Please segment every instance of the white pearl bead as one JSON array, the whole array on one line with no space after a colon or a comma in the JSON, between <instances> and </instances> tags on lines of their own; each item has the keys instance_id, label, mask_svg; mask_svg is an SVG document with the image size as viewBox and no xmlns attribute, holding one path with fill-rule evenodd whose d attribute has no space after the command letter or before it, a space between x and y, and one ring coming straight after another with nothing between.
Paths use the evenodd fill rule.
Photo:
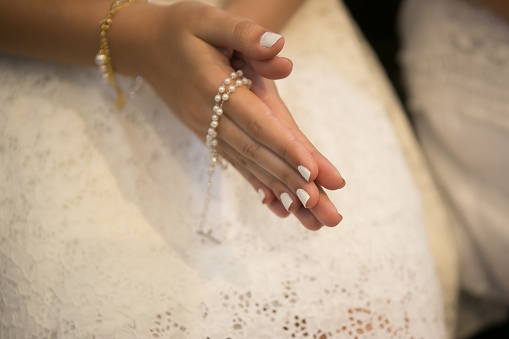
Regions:
<instances>
[{"instance_id":1,"label":"white pearl bead","mask_svg":"<svg viewBox=\"0 0 509 339\"><path fill-rule=\"evenodd\" d=\"M208 134L212 135L216 132L215 131L214 129L210 127L208 130Z\"/></svg>"},{"instance_id":2,"label":"white pearl bead","mask_svg":"<svg viewBox=\"0 0 509 339\"><path fill-rule=\"evenodd\" d=\"M216 139L215 139L211 141L212 146L216 146L217 144L218 143Z\"/></svg>"},{"instance_id":3,"label":"white pearl bead","mask_svg":"<svg viewBox=\"0 0 509 339\"><path fill-rule=\"evenodd\" d=\"M223 109L219 108L215 113L218 115L222 115L223 113Z\"/></svg>"},{"instance_id":4,"label":"white pearl bead","mask_svg":"<svg viewBox=\"0 0 509 339\"><path fill-rule=\"evenodd\" d=\"M210 125L212 128L216 128L218 126L218 122L216 121L212 121Z\"/></svg>"},{"instance_id":5,"label":"white pearl bead","mask_svg":"<svg viewBox=\"0 0 509 339\"><path fill-rule=\"evenodd\" d=\"M225 87L224 86L220 86L218 89L218 92L222 94L223 93L225 92Z\"/></svg>"},{"instance_id":6,"label":"white pearl bead","mask_svg":"<svg viewBox=\"0 0 509 339\"><path fill-rule=\"evenodd\" d=\"M220 106L216 105L213 106L213 111L217 113L217 110L220 109Z\"/></svg>"},{"instance_id":7,"label":"white pearl bead","mask_svg":"<svg viewBox=\"0 0 509 339\"><path fill-rule=\"evenodd\" d=\"M206 140L212 140L213 138L209 133L206 137Z\"/></svg>"},{"instance_id":8,"label":"white pearl bead","mask_svg":"<svg viewBox=\"0 0 509 339\"><path fill-rule=\"evenodd\" d=\"M244 78L243 77L242 82L245 86L246 85L248 84L249 80L250 79Z\"/></svg>"},{"instance_id":9,"label":"white pearl bead","mask_svg":"<svg viewBox=\"0 0 509 339\"><path fill-rule=\"evenodd\" d=\"M236 72L238 77L239 77L243 76L243 71L241 70L237 70L237 72Z\"/></svg>"},{"instance_id":10,"label":"white pearl bead","mask_svg":"<svg viewBox=\"0 0 509 339\"><path fill-rule=\"evenodd\" d=\"M215 121L217 121L219 117L217 116L219 115L213 114L212 116L212 120Z\"/></svg>"},{"instance_id":11,"label":"white pearl bead","mask_svg":"<svg viewBox=\"0 0 509 339\"><path fill-rule=\"evenodd\" d=\"M232 81L228 78L227 77L224 81L224 85L229 85L231 82Z\"/></svg>"},{"instance_id":12,"label":"white pearl bead","mask_svg":"<svg viewBox=\"0 0 509 339\"><path fill-rule=\"evenodd\" d=\"M228 92L231 93L235 91L235 87L234 86L230 86L228 89Z\"/></svg>"},{"instance_id":13,"label":"white pearl bead","mask_svg":"<svg viewBox=\"0 0 509 339\"><path fill-rule=\"evenodd\" d=\"M243 85L243 84L242 80L238 79L240 80L236 80L236 84L234 84L238 87Z\"/></svg>"},{"instance_id":14,"label":"white pearl bead","mask_svg":"<svg viewBox=\"0 0 509 339\"><path fill-rule=\"evenodd\" d=\"M237 72L233 72L230 74L230 78L234 78L237 77Z\"/></svg>"},{"instance_id":15,"label":"white pearl bead","mask_svg":"<svg viewBox=\"0 0 509 339\"><path fill-rule=\"evenodd\" d=\"M98 53L95 58L95 62L97 66L101 66L105 64L107 59L105 55L100 53Z\"/></svg>"},{"instance_id":16,"label":"white pearl bead","mask_svg":"<svg viewBox=\"0 0 509 339\"><path fill-rule=\"evenodd\" d=\"M222 95L222 100L226 101L229 100L229 95L225 93L225 94Z\"/></svg>"},{"instance_id":17,"label":"white pearl bead","mask_svg":"<svg viewBox=\"0 0 509 339\"><path fill-rule=\"evenodd\" d=\"M211 140L207 140L206 142L206 146L211 146Z\"/></svg>"},{"instance_id":18,"label":"white pearl bead","mask_svg":"<svg viewBox=\"0 0 509 339\"><path fill-rule=\"evenodd\" d=\"M221 97L218 93L218 95L216 95L214 99L215 99L216 102L220 102L221 101Z\"/></svg>"}]
</instances>

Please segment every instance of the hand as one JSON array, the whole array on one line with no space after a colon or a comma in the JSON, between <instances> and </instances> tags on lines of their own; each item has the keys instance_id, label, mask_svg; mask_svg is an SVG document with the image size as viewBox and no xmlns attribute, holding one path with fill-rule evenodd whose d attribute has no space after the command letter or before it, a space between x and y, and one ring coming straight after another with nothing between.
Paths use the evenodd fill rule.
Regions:
<instances>
[{"instance_id":1,"label":"hand","mask_svg":"<svg viewBox=\"0 0 509 339\"><path fill-rule=\"evenodd\" d=\"M263 78L255 73L250 67L245 65L244 56L243 60L234 60L235 68L243 68L246 73L255 82L252 90L270 109L275 118L282 122L287 129L299 140L314 157L319 167L318 175L314 181L318 194L318 201L312 205L309 200L306 209L300 204L297 209L292 209L295 215L307 229L318 230L322 225L335 226L343 219L324 191L322 186L332 190L342 188L346 183L340 176L336 169L312 144L299 129L292 116L278 94L274 82ZM269 180L274 180L274 176L267 178L266 174L256 163L256 159L244 157L240 152L238 158L229 160L251 184L257 190L262 189L265 195L263 202L277 215L284 217L289 214L278 199L275 199L274 192L268 187L272 187ZM308 183L304 183L304 190L309 191L307 187ZM248 167L250 172L246 170Z\"/></svg>"},{"instance_id":2,"label":"hand","mask_svg":"<svg viewBox=\"0 0 509 339\"><path fill-rule=\"evenodd\" d=\"M257 180L257 188L262 188L266 195L264 201L279 215L287 214L273 197L281 198L285 192L292 202L288 210L295 213L304 225L311 229L317 229L323 224L330 226L336 225L342 219L319 186L314 181L330 189L340 188L345 183L337 171L311 144L299 130L278 96L273 84L256 73L274 78L288 75L292 66L289 60L276 57L283 46L283 39L278 40L272 47L264 47L258 42L266 30L260 26L229 14L219 9L194 2L183 2L163 7L144 4L132 5L120 12L111 31L110 43L113 55L124 55L115 63L118 70L131 75L142 75L184 124L203 140L209 126L214 97L220 84L233 70L225 51L230 49L240 51L252 68L253 85L252 92L241 86L227 103L217 131L219 140L218 151L236 167L252 184ZM309 209L304 209L296 194L300 188L310 197L304 202ZM298 168L307 176L308 181L299 173Z\"/></svg>"}]
</instances>

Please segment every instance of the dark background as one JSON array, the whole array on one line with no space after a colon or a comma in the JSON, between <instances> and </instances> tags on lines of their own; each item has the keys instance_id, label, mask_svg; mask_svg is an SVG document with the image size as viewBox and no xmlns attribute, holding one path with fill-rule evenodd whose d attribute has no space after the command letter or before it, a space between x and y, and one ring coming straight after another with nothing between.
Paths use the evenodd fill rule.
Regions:
<instances>
[{"instance_id":1,"label":"dark background","mask_svg":"<svg viewBox=\"0 0 509 339\"><path fill-rule=\"evenodd\" d=\"M405 94L397 59L397 54L399 46L396 30L397 15L401 0L343 0L365 36L375 51L395 89L403 104L405 104ZM490 328L478 334L470 339L509 339L509 318L504 324Z\"/></svg>"}]
</instances>

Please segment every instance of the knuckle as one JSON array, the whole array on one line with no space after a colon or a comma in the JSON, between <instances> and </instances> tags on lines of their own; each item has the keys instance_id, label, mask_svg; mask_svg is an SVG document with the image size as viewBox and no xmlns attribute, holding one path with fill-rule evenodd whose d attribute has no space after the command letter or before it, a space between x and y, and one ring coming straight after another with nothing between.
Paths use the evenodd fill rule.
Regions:
<instances>
[{"instance_id":1,"label":"knuckle","mask_svg":"<svg viewBox=\"0 0 509 339\"><path fill-rule=\"evenodd\" d=\"M285 186L290 187L290 180L291 176L290 172L286 172L282 174L281 179L281 180Z\"/></svg>"},{"instance_id":2,"label":"knuckle","mask_svg":"<svg viewBox=\"0 0 509 339\"><path fill-rule=\"evenodd\" d=\"M236 157L235 156L237 162L241 165L245 167L249 166L248 165L248 162L246 158L240 154L237 154Z\"/></svg>"},{"instance_id":3,"label":"knuckle","mask_svg":"<svg viewBox=\"0 0 509 339\"><path fill-rule=\"evenodd\" d=\"M259 136L261 127L260 126L257 122L253 121L250 121L247 126L247 130L248 134L252 136L255 140L259 140Z\"/></svg>"},{"instance_id":4,"label":"knuckle","mask_svg":"<svg viewBox=\"0 0 509 339\"><path fill-rule=\"evenodd\" d=\"M198 106L194 105L190 105L187 109L187 113L188 117L190 120L192 125L197 126L206 126L209 122L208 117L206 117L203 113L203 112Z\"/></svg>"},{"instance_id":5,"label":"knuckle","mask_svg":"<svg viewBox=\"0 0 509 339\"><path fill-rule=\"evenodd\" d=\"M240 41L245 40L245 35L250 31L253 23L246 19L243 19L236 22L233 27L233 35L235 39L240 40Z\"/></svg>"},{"instance_id":6,"label":"knuckle","mask_svg":"<svg viewBox=\"0 0 509 339\"><path fill-rule=\"evenodd\" d=\"M268 187L273 191L275 195L279 197L281 193L285 192L285 188L281 183L281 181L274 177L271 177L268 181Z\"/></svg>"},{"instance_id":7,"label":"knuckle","mask_svg":"<svg viewBox=\"0 0 509 339\"><path fill-rule=\"evenodd\" d=\"M252 160L256 160L257 159L260 148L260 147L258 144L254 143L248 143L250 144L246 144L243 148L243 154L247 157Z\"/></svg>"},{"instance_id":8,"label":"knuckle","mask_svg":"<svg viewBox=\"0 0 509 339\"><path fill-rule=\"evenodd\" d=\"M290 155L289 149L288 147L284 147L282 150L282 154L281 155L284 160L288 162L289 158L289 153Z\"/></svg>"},{"instance_id":9,"label":"knuckle","mask_svg":"<svg viewBox=\"0 0 509 339\"><path fill-rule=\"evenodd\" d=\"M198 20L203 20L203 18L209 18L213 17L217 14L217 10L216 7L212 6L202 5L197 5L193 12L195 14L195 18Z\"/></svg>"},{"instance_id":10,"label":"knuckle","mask_svg":"<svg viewBox=\"0 0 509 339\"><path fill-rule=\"evenodd\" d=\"M292 150L295 145L295 143L298 141L295 139L290 142L289 142L284 145L283 146L281 150L281 156L286 162L291 163L292 157L293 159Z\"/></svg>"}]
</instances>

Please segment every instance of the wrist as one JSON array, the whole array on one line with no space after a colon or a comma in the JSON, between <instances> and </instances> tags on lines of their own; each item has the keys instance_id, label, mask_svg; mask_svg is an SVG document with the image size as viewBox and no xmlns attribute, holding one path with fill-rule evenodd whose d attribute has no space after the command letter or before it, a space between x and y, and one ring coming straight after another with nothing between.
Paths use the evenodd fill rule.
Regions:
<instances>
[{"instance_id":1,"label":"wrist","mask_svg":"<svg viewBox=\"0 0 509 339\"><path fill-rule=\"evenodd\" d=\"M146 71L144 66L147 62L147 54L151 48L154 32L151 26L155 24L154 15L157 15L157 11L156 6L145 3L135 3L118 12L113 20L109 33L108 39L113 67L115 72L129 76L145 76Z\"/></svg>"}]
</instances>

